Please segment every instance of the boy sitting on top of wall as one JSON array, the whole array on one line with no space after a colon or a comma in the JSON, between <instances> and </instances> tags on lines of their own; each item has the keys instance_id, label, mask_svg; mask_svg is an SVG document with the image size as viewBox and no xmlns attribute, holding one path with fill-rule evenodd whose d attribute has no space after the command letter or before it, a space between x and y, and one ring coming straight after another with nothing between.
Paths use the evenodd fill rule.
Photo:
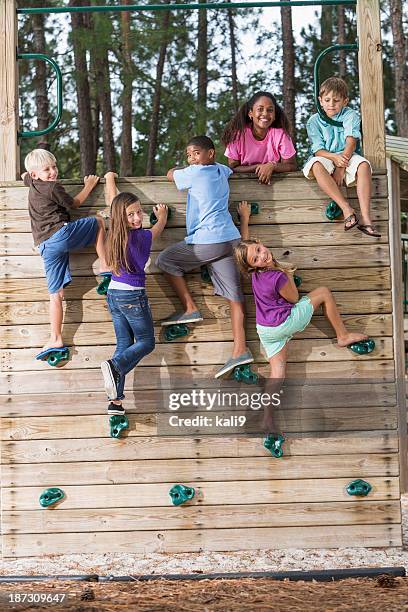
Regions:
<instances>
[{"instance_id":1,"label":"boy sitting on top of wall","mask_svg":"<svg viewBox=\"0 0 408 612\"><path fill-rule=\"evenodd\" d=\"M22 176L25 185L29 187L28 207L34 243L43 258L48 289L50 296L50 316L51 332L49 342L43 347L42 352L50 349L63 347L62 330L63 313L62 302L64 295L64 287L68 285L72 279L69 267L69 252L94 244L100 261L100 274L108 272L105 260L105 235L104 219L95 217L84 217L71 222L68 208L78 208L86 199L99 181L99 176L92 175L84 177L84 188L74 197L67 193L57 180L58 170L55 157L48 151L36 148L25 157L25 167L27 171Z\"/></svg>"},{"instance_id":2,"label":"boy sitting on top of wall","mask_svg":"<svg viewBox=\"0 0 408 612\"><path fill-rule=\"evenodd\" d=\"M358 229L370 237L377 237L381 236L372 224L370 210L372 184L371 179L371 166L369 161L360 155L360 142L361 138L360 127L360 116L347 105L349 101L347 85L340 77L330 77L323 82L320 88L319 101L324 111L329 118L341 123L343 126L335 126L320 117L318 113L314 114L307 122L307 131L311 144L312 155L307 162L303 169L304 176L311 180L316 179L319 186L342 209L344 216L344 230L348 231L357 225ZM342 193L340 188L344 181L348 187L356 185L361 215L360 221L346 198Z\"/></svg>"}]
</instances>

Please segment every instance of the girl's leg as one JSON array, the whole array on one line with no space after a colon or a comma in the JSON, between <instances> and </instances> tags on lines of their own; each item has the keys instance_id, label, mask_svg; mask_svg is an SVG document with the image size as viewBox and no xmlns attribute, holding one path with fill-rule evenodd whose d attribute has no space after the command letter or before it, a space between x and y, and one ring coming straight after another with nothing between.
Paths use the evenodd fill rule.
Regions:
<instances>
[{"instance_id":1,"label":"girl's leg","mask_svg":"<svg viewBox=\"0 0 408 612\"><path fill-rule=\"evenodd\" d=\"M113 363L120 373L124 376L134 368L142 358L154 350L155 345L154 330L152 317L146 296L138 297L135 296L135 299L130 301L128 305L122 307L121 311L127 322L128 328L130 329L134 339L131 344L119 354L115 354L112 359Z\"/></svg>"},{"instance_id":2,"label":"girl's leg","mask_svg":"<svg viewBox=\"0 0 408 612\"><path fill-rule=\"evenodd\" d=\"M333 200L339 205L343 212L344 218L346 218L355 212L342 193L339 187L324 166L320 162L315 162L312 167L312 171L320 188ZM352 221L345 226L352 224Z\"/></svg>"},{"instance_id":3,"label":"girl's leg","mask_svg":"<svg viewBox=\"0 0 408 612\"><path fill-rule=\"evenodd\" d=\"M320 287L307 294L315 311L322 304L324 315L328 320L336 333L338 345L344 347L356 342L368 339L367 335L355 332L348 332L344 324L332 293L327 287Z\"/></svg>"},{"instance_id":4,"label":"girl's leg","mask_svg":"<svg viewBox=\"0 0 408 612\"><path fill-rule=\"evenodd\" d=\"M108 272L109 270L106 263L105 254L105 249L106 235L105 224L104 219L100 217L96 217L98 222L98 230L96 238L95 248L99 258L100 272Z\"/></svg>"},{"instance_id":5,"label":"girl's leg","mask_svg":"<svg viewBox=\"0 0 408 612\"><path fill-rule=\"evenodd\" d=\"M372 190L371 168L367 162L362 162L358 167L356 175L356 189L360 207L361 214L360 223L366 225L371 225L370 209Z\"/></svg>"},{"instance_id":6,"label":"girl's leg","mask_svg":"<svg viewBox=\"0 0 408 612\"><path fill-rule=\"evenodd\" d=\"M233 349L232 358L238 357L246 352L246 341L244 325L244 319L245 315L243 302L229 301L230 307L231 323L234 346L233 344Z\"/></svg>"},{"instance_id":7,"label":"girl's leg","mask_svg":"<svg viewBox=\"0 0 408 612\"><path fill-rule=\"evenodd\" d=\"M112 318L117 343L116 348L111 360L117 371L120 375L120 379L117 388L117 394L118 398L122 398L123 396L125 381L125 375L118 366L117 360L128 347L132 345L134 341L134 337L132 329L128 323L125 316L121 312L120 308L116 303L114 298L108 295L108 305ZM121 406L122 399L114 400L112 402Z\"/></svg>"},{"instance_id":8,"label":"girl's leg","mask_svg":"<svg viewBox=\"0 0 408 612\"><path fill-rule=\"evenodd\" d=\"M184 276L177 276L164 272L164 276L176 293L183 307L185 313L189 314L198 310L198 308L193 299L190 293L186 282Z\"/></svg>"},{"instance_id":9,"label":"girl's leg","mask_svg":"<svg viewBox=\"0 0 408 612\"><path fill-rule=\"evenodd\" d=\"M265 381L265 385L264 392L268 394L270 397L274 394L279 393L285 378L288 347L288 343L286 343L283 349L278 353L269 359L270 367L270 376ZM269 406L265 406L262 426L264 433L272 433L277 431L274 422L273 413L274 407L270 404Z\"/></svg>"}]
</instances>

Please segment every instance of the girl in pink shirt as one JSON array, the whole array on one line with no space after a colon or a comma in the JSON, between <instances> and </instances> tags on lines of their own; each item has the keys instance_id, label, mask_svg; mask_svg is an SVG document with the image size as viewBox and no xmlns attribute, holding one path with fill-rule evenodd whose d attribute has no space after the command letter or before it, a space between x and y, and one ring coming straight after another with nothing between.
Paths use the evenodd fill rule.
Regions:
<instances>
[{"instance_id":1,"label":"girl in pink shirt","mask_svg":"<svg viewBox=\"0 0 408 612\"><path fill-rule=\"evenodd\" d=\"M256 173L260 183L270 184L273 172L288 172L296 170L296 152L289 134L289 125L287 117L273 95L268 92L259 91L252 96L250 100L243 105L225 128L221 141L226 147L225 155L228 159L228 164L235 172L244 173Z\"/></svg>"}]
</instances>

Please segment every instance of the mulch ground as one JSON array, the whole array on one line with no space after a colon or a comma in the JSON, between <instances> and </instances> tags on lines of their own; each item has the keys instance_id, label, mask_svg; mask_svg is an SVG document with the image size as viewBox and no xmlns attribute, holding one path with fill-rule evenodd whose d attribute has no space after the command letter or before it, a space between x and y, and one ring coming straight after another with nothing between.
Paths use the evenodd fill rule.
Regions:
<instances>
[{"instance_id":1,"label":"mulch ground","mask_svg":"<svg viewBox=\"0 0 408 612\"><path fill-rule=\"evenodd\" d=\"M408 578L380 577L376 579L349 579L332 583L275 581L270 579L211 580L193 581L171 581L161 580L146 582L116 583L66 582L53 581L40 583L0 584L0 610L66 610L80 612L92 612L126 610L141 612L162 612L168 610L173 612L250 611L298 612L321 611L377 611L381 609L390 612L408 611ZM53 603L42 605L10 603L10 596L17 594L67 594L63 604Z\"/></svg>"}]
</instances>

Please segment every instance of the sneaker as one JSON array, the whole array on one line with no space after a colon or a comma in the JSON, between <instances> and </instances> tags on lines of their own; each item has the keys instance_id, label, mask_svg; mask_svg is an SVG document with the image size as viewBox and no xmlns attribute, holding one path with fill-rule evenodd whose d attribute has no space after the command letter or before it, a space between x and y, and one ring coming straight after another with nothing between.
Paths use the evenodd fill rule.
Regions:
<instances>
[{"instance_id":1,"label":"sneaker","mask_svg":"<svg viewBox=\"0 0 408 612\"><path fill-rule=\"evenodd\" d=\"M112 401L108 406L108 415L123 415L125 414L125 410L123 406L124 405L120 405L114 404Z\"/></svg>"},{"instance_id":2,"label":"sneaker","mask_svg":"<svg viewBox=\"0 0 408 612\"><path fill-rule=\"evenodd\" d=\"M105 386L105 390L107 394L109 400L113 400L117 399L118 392L118 387L120 380L120 373L116 369L114 365L110 359L101 363L101 368Z\"/></svg>"},{"instance_id":3,"label":"sneaker","mask_svg":"<svg viewBox=\"0 0 408 612\"><path fill-rule=\"evenodd\" d=\"M161 326L166 326L179 324L194 323L200 322L204 320L199 310L194 312L186 314L187 313L177 313L161 321Z\"/></svg>"},{"instance_id":4,"label":"sneaker","mask_svg":"<svg viewBox=\"0 0 408 612\"><path fill-rule=\"evenodd\" d=\"M241 355L235 358L230 358L220 370L219 369L215 375L215 378L219 378L231 371L238 366L243 365L254 362L254 359L250 351L247 348L247 351Z\"/></svg>"}]
</instances>

